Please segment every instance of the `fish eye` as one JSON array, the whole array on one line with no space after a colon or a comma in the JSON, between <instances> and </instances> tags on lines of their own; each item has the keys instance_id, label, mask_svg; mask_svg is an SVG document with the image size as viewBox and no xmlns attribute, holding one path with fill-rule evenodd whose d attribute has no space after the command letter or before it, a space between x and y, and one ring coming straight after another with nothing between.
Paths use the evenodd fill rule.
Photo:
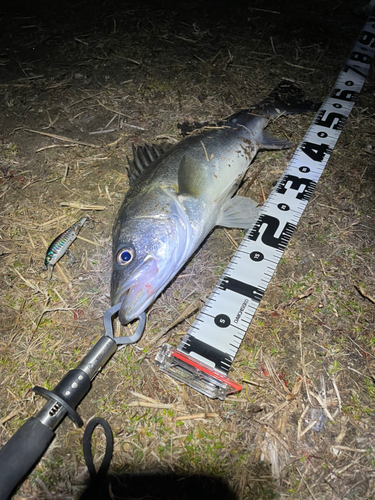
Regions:
<instances>
[{"instance_id":1,"label":"fish eye","mask_svg":"<svg viewBox=\"0 0 375 500\"><path fill-rule=\"evenodd\" d=\"M131 247L123 247L117 254L116 260L119 265L124 266L128 265L129 264L134 260L135 256L135 250Z\"/></svg>"}]
</instances>

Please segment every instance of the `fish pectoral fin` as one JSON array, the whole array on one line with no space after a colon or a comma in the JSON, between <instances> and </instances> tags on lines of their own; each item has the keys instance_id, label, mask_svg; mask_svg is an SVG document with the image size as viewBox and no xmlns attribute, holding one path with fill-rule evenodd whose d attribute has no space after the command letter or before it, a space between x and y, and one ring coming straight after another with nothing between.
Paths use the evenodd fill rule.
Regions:
<instances>
[{"instance_id":1,"label":"fish pectoral fin","mask_svg":"<svg viewBox=\"0 0 375 500\"><path fill-rule=\"evenodd\" d=\"M223 205L217 225L225 227L247 229L253 224L258 216L260 208L256 202L250 198L239 196L238 195L228 200L224 205Z\"/></svg>"},{"instance_id":2,"label":"fish pectoral fin","mask_svg":"<svg viewBox=\"0 0 375 500\"><path fill-rule=\"evenodd\" d=\"M260 139L258 139L260 149L275 150L291 148L295 144L285 139L277 138L273 136L264 130L263 129Z\"/></svg>"},{"instance_id":3,"label":"fish pectoral fin","mask_svg":"<svg viewBox=\"0 0 375 500\"><path fill-rule=\"evenodd\" d=\"M197 199L204 191L208 182L208 171L202 167L201 163L190 156L184 156L180 163L178 171L178 194L191 196Z\"/></svg>"}]
</instances>

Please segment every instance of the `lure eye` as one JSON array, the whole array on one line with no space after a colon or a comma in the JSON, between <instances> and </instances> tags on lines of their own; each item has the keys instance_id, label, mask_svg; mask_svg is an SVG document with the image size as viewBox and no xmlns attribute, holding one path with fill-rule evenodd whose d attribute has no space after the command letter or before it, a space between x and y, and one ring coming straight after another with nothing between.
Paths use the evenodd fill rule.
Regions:
<instances>
[{"instance_id":1,"label":"lure eye","mask_svg":"<svg viewBox=\"0 0 375 500\"><path fill-rule=\"evenodd\" d=\"M117 255L116 260L119 265L124 266L128 265L129 264L134 260L135 256L135 250L131 247L125 247L120 250Z\"/></svg>"}]
</instances>

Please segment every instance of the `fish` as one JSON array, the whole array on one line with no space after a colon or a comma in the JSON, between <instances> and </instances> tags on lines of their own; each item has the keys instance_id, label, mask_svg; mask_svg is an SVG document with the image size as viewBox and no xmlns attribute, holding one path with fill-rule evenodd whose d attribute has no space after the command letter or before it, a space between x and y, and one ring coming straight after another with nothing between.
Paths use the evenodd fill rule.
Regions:
<instances>
[{"instance_id":1,"label":"fish","mask_svg":"<svg viewBox=\"0 0 375 500\"><path fill-rule=\"evenodd\" d=\"M112 306L121 302L118 316L121 323L126 324L138 318L153 302L199 247L215 226L248 229L256 220L259 210L258 203L249 198L235 195L257 152L262 149L272 150L289 148L294 144L287 140L274 137L264 130L270 118L285 113L302 113L311 109L313 103L301 100L301 90L293 85L282 82L272 93L257 106L238 112L217 127L202 130L199 134L190 135L163 153L155 146L133 147L134 161L129 163L129 173L130 187L119 209L112 231L112 257L111 300Z\"/></svg>"},{"instance_id":2,"label":"fish","mask_svg":"<svg viewBox=\"0 0 375 500\"><path fill-rule=\"evenodd\" d=\"M76 239L81 229L86 226L89 222L89 217L82 217L70 227L64 231L52 241L47 250L44 263L44 269L48 269L48 278L51 279L54 265L66 254L71 258L72 262L76 261L68 249L70 246Z\"/></svg>"}]
</instances>

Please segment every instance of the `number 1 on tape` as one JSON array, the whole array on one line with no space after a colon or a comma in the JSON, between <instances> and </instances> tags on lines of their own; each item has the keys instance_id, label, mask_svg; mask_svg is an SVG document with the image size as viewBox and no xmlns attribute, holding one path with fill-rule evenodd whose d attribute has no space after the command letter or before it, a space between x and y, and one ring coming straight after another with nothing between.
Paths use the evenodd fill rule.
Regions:
<instances>
[{"instance_id":1,"label":"number 1 on tape","mask_svg":"<svg viewBox=\"0 0 375 500\"><path fill-rule=\"evenodd\" d=\"M283 175L263 206L256 222L246 235L213 291L177 349L164 344L156 357L156 362L162 371L212 398L224 399L227 395L241 390L241 386L227 377L228 372L252 319L288 243L321 175L365 81L375 50L375 16L370 16L358 38L349 57L330 94L317 113L303 140L299 145Z\"/></svg>"}]
</instances>

